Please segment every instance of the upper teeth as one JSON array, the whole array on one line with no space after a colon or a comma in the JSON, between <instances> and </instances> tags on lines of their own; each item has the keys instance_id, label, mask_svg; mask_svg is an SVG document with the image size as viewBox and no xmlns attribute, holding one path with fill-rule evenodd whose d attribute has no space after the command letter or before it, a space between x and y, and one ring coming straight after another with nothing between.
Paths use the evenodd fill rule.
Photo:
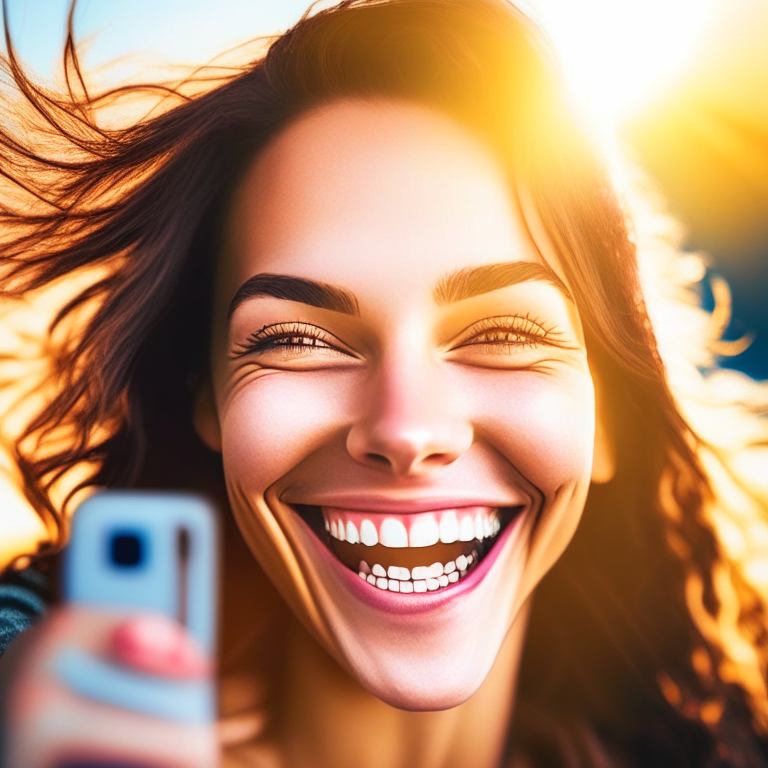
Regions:
<instances>
[{"instance_id":1,"label":"upper teeth","mask_svg":"<svg viewBox=\"0 0 768 768\"><path fill-rule=\"evenodd\" d=\"M367 546L381 545L395 548L431 546L440 542L448 544L458 541L468 542L476 539L481 540L495 535L500 529L498 509L486 507L464 507L464 508L403 515L398 517L356 512L332 508L322 508L325 528L336 539L356 544L361 543Z\"/></svg>"}]
</instances>

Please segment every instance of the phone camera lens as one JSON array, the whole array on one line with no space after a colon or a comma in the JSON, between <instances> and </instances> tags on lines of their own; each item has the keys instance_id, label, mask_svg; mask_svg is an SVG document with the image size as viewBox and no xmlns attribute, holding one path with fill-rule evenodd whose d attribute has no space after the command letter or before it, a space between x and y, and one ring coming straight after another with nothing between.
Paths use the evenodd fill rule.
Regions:
<instances>
[{"instance_id":1,"label":"phone camera lens","mask_svg":"<svg viewBox=\"0 0 768 768\"><path fill-rule=\"evenodd\" d=\"M144 549L142 540L140 536L134 533L128 532L121 532L113 535L111 541L110 553L113 564L122 567L135 567L140 565L144 558Z\"/></svg>"}]
</instances>

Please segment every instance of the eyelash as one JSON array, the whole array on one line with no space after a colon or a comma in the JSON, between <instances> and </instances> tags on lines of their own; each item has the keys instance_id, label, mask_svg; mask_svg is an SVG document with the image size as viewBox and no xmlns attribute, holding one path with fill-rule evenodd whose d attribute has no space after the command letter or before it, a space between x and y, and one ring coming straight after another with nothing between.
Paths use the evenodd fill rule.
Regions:
<instances>
[{"instance_id":1,"label":"eyelash","mask_svg":"<svg viewBox=\"0 0 768 768\"><path fill-rule=\"evenodd\" d=\"M245 341L238 344L232 357L237 358L251 354L262 354L271 350L280 348L293 350L313 348L331 349L335 351L341 351L323 336L331 337L325 331L314 325L303 323L278 323L271 325L265 326L251 334ZM297 341L301 339L312 339L313 343L308 344ZM282 341L288 341L288 343L279 343ZM323 342L319 344L313 342Z\"/></svg>"},{"instance_id":2,"label":"eyelash","mask_svg":"<svg viewBox=\"0 0 768 768\"><path fill-rule=\"evenodd\" d=\"M455 347L483 346L493 347L503 352L542 344L559 347L562 343L556 338L560 334L552 327L525 314L524 316L505 316L488 318L478 322L465 331L463 338ZM330 342L331 335L315 325L297 322L295 323L279 323L262 327L238 345L231 357L238 358L252 354L261 354L276 349L305 350L311 348L329 349L339 352L343 352ZM491 337L480 341L476 338L483 335ZM506 338L492 338L499 333ZM311 340L311 344L299 340Z\"/></svg>"},{"instance_id":3,"label":"eyelash","mask_svg":"<svg viewBox=\"0 0 768 768\"><path fill-rule=\"evenodd\" d=\"M503 316L488 318L476 323L464 332L456 347L481 346L496 347L498 351L507 351L528 347L534 347L542 344L550 346L562 346L562 341L556 337L562 335L551 326L526 314L522 316ZM491 337L481 341L475 339L480 336L484 335ZM500 335L507 338L493 338L494 335Z\"/></svg>"}]
</instances>

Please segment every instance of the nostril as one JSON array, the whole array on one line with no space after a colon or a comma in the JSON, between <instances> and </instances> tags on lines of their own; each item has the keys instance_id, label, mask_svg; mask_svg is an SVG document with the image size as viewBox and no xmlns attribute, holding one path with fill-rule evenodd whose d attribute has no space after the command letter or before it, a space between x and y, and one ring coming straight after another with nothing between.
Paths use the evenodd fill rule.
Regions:
<instances>
[{"instance_id":1,"label":"nostril","mask_svg":"<svg viewBox=\"0 0 768 768\"><path fill-rule=\"evenodd\" d=\"M374 453L366 453L365 455L367 459L374 463L384 466L389 466L391 463L389 459L385 456L380 454Z\"/></svg>"}]
</instances>

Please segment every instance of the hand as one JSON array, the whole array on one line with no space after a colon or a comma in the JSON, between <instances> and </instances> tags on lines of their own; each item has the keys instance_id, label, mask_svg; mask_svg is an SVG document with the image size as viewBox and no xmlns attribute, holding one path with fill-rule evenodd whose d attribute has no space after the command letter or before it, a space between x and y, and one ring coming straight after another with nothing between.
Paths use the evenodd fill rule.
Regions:
<instances>
[{"instance_id":1,"label":"hand","mask_svg":"<svg viewBox=\"0 0 768 768\"><path fill-rule=\"evenodd\" d=\"M0 661L0 699L4 712L5 768L53 768L84 765L100 768L112 765L139 765L149 768L215 768L219 763L214 721L202 722L194 703L210 691L212 667L192 637L177 623L161 615L120 616L79 607L62 608L14 641Z\"/></svg>"}]
</instances>

